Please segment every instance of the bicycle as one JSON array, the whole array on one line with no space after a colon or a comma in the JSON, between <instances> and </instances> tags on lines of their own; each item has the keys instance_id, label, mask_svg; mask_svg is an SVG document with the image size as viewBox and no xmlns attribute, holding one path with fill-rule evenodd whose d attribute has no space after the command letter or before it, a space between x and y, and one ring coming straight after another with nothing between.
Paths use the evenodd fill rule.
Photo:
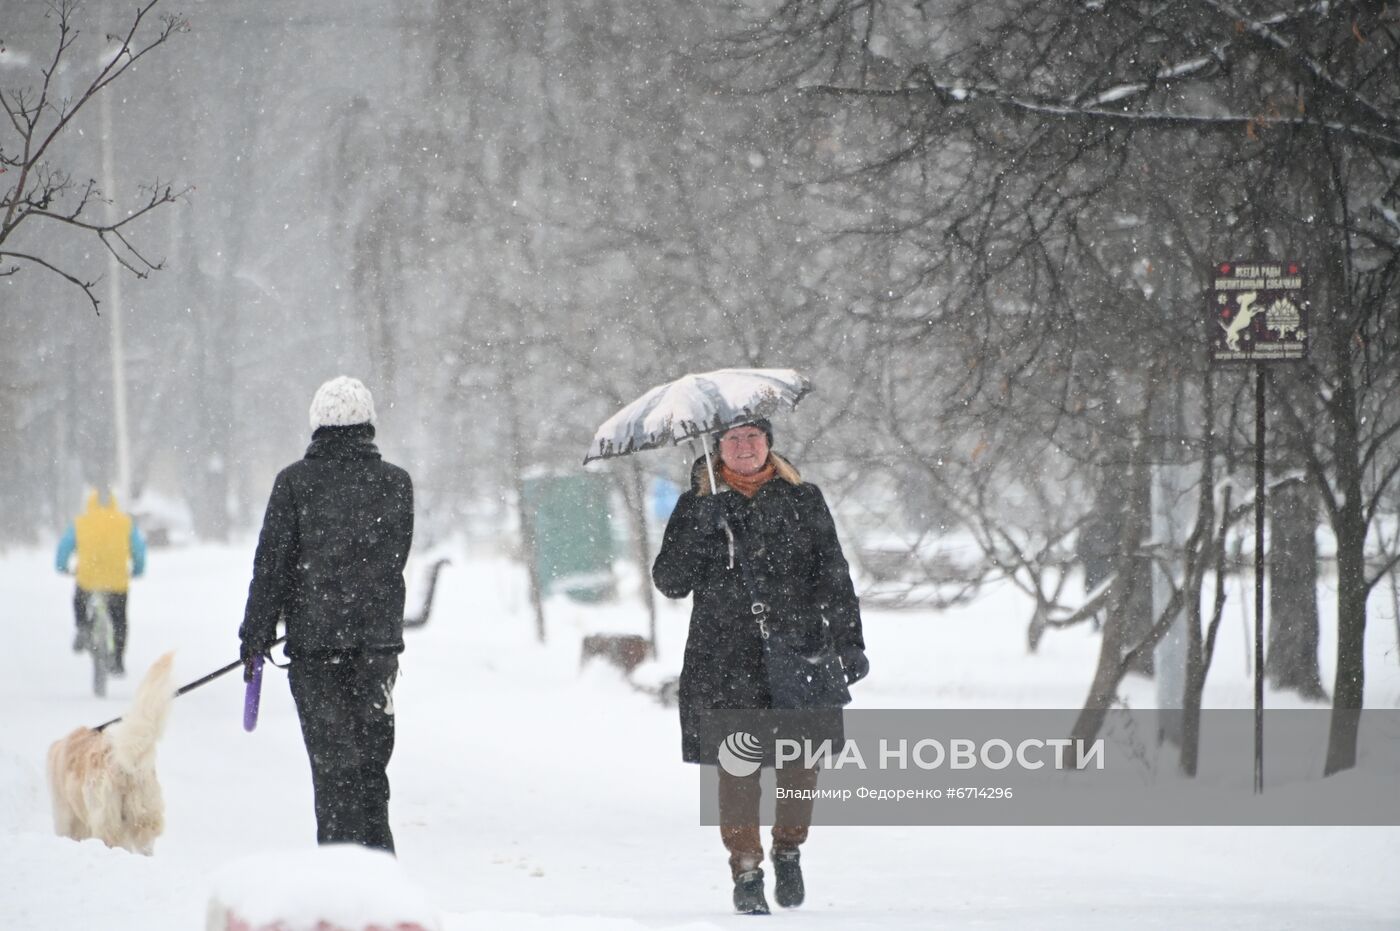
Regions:
<instances>
[{"instance_id":1,"label":"bicycle","mask_svg":"<svg viewBox=\"0 0 1400 931\"><path fill-rule=\"evenodd\" d=\"M116 654L115 643L115 632L107 592L95 591L88 593L86 608L87 636L86 648L93 658L93 689L95 696L102 698L106 696L107 681L114 667Z\"/></svg>"}]
</instances>

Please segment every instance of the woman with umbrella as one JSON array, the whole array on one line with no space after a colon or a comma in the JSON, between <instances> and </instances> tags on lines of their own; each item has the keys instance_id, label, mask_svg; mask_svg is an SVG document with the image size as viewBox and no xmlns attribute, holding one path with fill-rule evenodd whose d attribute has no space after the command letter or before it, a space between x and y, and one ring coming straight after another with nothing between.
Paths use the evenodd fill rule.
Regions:
<instances>
[{"instance_id":1,"label":"woman with umbrella","mask_svg":"<svg viewBox=\"0 0 1400 931\"><path fill-rule=\"evenodd\" d=\"M708 455L694 465L691 489L682 494L670 518L652 573L657 588L669 598L695 595L679 690L684 761L712 765L720 761L720 745L705 717L714 712L781 709L817 713L817 739L841 738L840 707L850 700L846 686L868 672L858 602L832 518L821 492L771 449L773 435L769 420L757 417L731 424L717 434L718 466L713 468ZM726 765L718 769L721 836L729 855L736 910L750 914L767 914L759 827L760 771L755 763L746 775L734 775ZM817 771L788 764L776 771L781 794L776 807L771 848L777 904L786 907L801 905L804 895L799 849L808 836Z\"/></svg>"}]
</instances>

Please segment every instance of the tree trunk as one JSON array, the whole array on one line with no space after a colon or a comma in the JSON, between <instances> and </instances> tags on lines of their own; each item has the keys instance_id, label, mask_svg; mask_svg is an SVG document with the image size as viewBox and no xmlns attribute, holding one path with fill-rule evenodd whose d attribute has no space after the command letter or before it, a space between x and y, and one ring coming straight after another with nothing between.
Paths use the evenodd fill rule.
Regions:
<instances>
[{"instance_id":1,"label":"tree trunk","mask_svg":"<svg viewBox=\"0 0 1400 931\"><path fill-rule=\"evenodd\" d=\"M1131 581L1123 587L1123 594L1112 603L1104 625L1099 656L1089 693L1071 731L1071 739L1093 740L1101 729L1108 710L1117 695L1117 688L1122 679L1121 658L1124 651L1123 625L1119 620L1123 615L1123 603L1132 596Z\"/></svg>"},{"instance_id":2,"label":"tree trunk","mask_svg":"<svg viewBox=\"0 0 1400 931\"><path fill-rule=\"evenodd\" d=\"M628 514L634 552L641 578L641 597L648 613L650 653L654 659L658 654L657 637L657 619L654 589L650 578L651 552L646 516L646 502L645 485L640 467L633 461L628 463L625 475L621 477Z\"/></svg>"},{"instance_id":3,"label":"tree trunk","mask_svg":"<svg viewBox=\"0 0 1400 931\"><path fill-rule=\"evenodd\" d=\"M1186 582L1192 593L1187 597L1185 625L1186 659L1181 705L1179 766L1186 776L1196 777L1199 759L1201 711L1205 681L1213 655L1213 647L1224 605L1224 544L1229 515L1231 494L1227 486L1223 498L1221 526L1213 547L1204 547L1195 572L1189 573ZM1198 526L1207 531L1215 523L1215 437L1212 419L1215 405L1213 372L1207 367L1202 383L1202 455L1198 487ZM1209 633L1203 637L1201 621L1201 590L1204 583L1207 554L1213 556L1215 585Z\"/></svg>"},{"instance_id":4,"label":"tree trunk","mask_svg":"<svg viewBox=\"0 0 1400 931\"><path fill-rule=\"evenodd\" d=\"M1317 513L1314 489L1301 480L1290 480L1276 486L1270 495L1269 602L1268 651L1265 669L1269 683L1275 689L1292 691L1309 700L1325 701L1328 696L1321 682L1318 658L1319 624L1316 593L1317 583L1317 552L1315 535Z\"/></svg>"},{"instance_id":5,"label":"tree trunk","mask_svg":"<svg viewBox=\"0 0 1400 931\"><path fill-rule=\"evenodd\" d=\"M1138 552L1141 539L1132 540L1132 547L1123 551L1130 556L1128 563L1131 580L1131 590L1121 609L1121 620L1124 629L1120 648L1122 657L1143 642L1149 635L1155 620L1153 589L1153 566L1151 558ZM1150 526L1152 469L1145 468L1129 472L1128 501L1126 506L1134 511L1133 522L1145 531ZM1155 674L1154 650L1143 650L1127 670L1151 678Z\"/></svg>"},{"instance_id":6,"label":"tree trunk","mask_svg":"<svg viewBox=\"0 0 1400 931\"><path fill-rule=\"evenodd\" d=\"M1181 746L1179 762L1182 773L1189 777L1195 777L1198 769L1201 713L1204 686L1208 669L1207 660L1204 654L1198 597L1195 602L1195 610L1188 609L1188 621L1186 626L1187 646L1187 661L1181 713Z\"/></svg>"},{"instance_id":7,"label":"tree trunk","mask_svg":"<svg viewBox=\"0 0 1400 931\"><path fill-rule=\"evenodd\" d=\"M1353 526L1338 532L1338 649L1332 720L1324 775L1329 775L1355 766L1360 710L1363 706L1365 676L1363 651L1366 622L1366 594L1364 578L1364 548L1365 525L1358 519Z\"/></svg>"},{"instance_id":8,"label":"tree trunk","mask_svg":"<svg viewBox=\"0 0 1400 931\"><path fill-rule=\"evenodd\" d=\"M520 534L521 556L526 568L530 602L535 622L538 643L546 642L546 629L537 559L537 542L534 519L525 489L526 457L519 402L515 382L507 372L501 379L499 390L504 394L511 458L511 468Z\"/></svg>"},{"instance_id":9,"label":"tree trunk","mask_svg":"<svg viewBox=\"0 0 1400 931\"><path fill-rule=\"evenodd\" d=\"M1142 601L1137 587L1142 574L1131 571L1132 564L1139 559L1137 554L1145 529L1146 512L1130 504L1126 510L1119 541L1119 554L1117 560L1119 581L1112 583L1115 591L1104 621L1099 656L1089 693L1072 729L1071 739L1092 740L1099 733L1108 710L1117 696L1117 688L1125 673L1123 658L1141 638L1134 636L1134 626L1130 619L1135 605ZM1141 449L1135 451L1128 472L1129 484L1135 488L1148 473Z\"/></svg>"},{"instance_id":10,"label":"tree trunk","mask_svg":"<svg viewBox=\"0 0 1400 931\"><path fill-rule=\"evenodd\" d=\"M1364 514L1354 384L1349 366L1341 368L1334 405L1336 411L1334 448L1339 502L1334 523L1338 563L1338 647L1332 718L1324 774L1329 775L1355 766L1360 710L1363 706L1365 673L1364 664L1367 589L1365 575L1364 550L1367 526ZM1348 347L1338 347L1338 353L1344 357Z\"/></svg>"},{"instance_id":11,"label":"tree trunk","mask_svg":"<svg viewBox=\"0 0 1400 931\"><path fill-rule=\"evenodd\" d=\"M1130 524L1146 529L1151 519L1151 469L1136 469L1129 463L1123 463L1121 472L1115 474L1113 464L1103 474L1104 484L1096 498L1093 513L1081 531L1077 547L1084 569L1086 594L1110 574L1117 573L1109 600L1110 610L1118 627L1119 659L1146 637L1154 622L1152 561L1136 552L1141 538L1130 539L1127 530ZM1151 678L1154 672L1152 651L1142 651L1131 670ZM1032 653L1039 638L1037 631L1030 637ZM1105 619L1104 629L1106 637L1110 623Z\"/></svg>"}]
</instances>

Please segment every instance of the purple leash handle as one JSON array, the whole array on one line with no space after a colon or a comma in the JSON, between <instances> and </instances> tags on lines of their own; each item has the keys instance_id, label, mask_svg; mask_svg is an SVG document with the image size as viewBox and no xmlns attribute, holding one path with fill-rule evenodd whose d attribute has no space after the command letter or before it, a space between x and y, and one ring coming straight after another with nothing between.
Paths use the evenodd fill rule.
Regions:
<instances>
[{"instance_id":1,"label":"purple leash handle","mask_svg":"<svg viewBox=\"0 0 1400 931\"><path fill-rule=\"evenodd\" d=\"M243 727L245 731L252 732L256 727L259 711L264 657L260 655L254 658L252 676L246 685L243 713Z\"/></svg>"}]
</instances>

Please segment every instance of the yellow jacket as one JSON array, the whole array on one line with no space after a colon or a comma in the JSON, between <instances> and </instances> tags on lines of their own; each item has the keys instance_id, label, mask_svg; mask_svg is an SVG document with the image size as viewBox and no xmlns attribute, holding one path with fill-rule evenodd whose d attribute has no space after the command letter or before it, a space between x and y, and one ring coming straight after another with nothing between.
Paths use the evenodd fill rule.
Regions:
<instances>
[{"instance_id":1,"label":"yellow jacket","mask_svg":"<svg viewBox=\"0 0 1400 931\"><path fill-rule=\"evenodd\" d=\"M77 553L76 581L79 588L89 591L127 592L133 568L138 576L144 568L144 541L129 516L119 510L114 495L104 505L100 503L96 491L89 493L85 511L78 516L60 544L58 556L58 569L66 570L69 555L75 548Z\"/></svg>"}]
</instances>

